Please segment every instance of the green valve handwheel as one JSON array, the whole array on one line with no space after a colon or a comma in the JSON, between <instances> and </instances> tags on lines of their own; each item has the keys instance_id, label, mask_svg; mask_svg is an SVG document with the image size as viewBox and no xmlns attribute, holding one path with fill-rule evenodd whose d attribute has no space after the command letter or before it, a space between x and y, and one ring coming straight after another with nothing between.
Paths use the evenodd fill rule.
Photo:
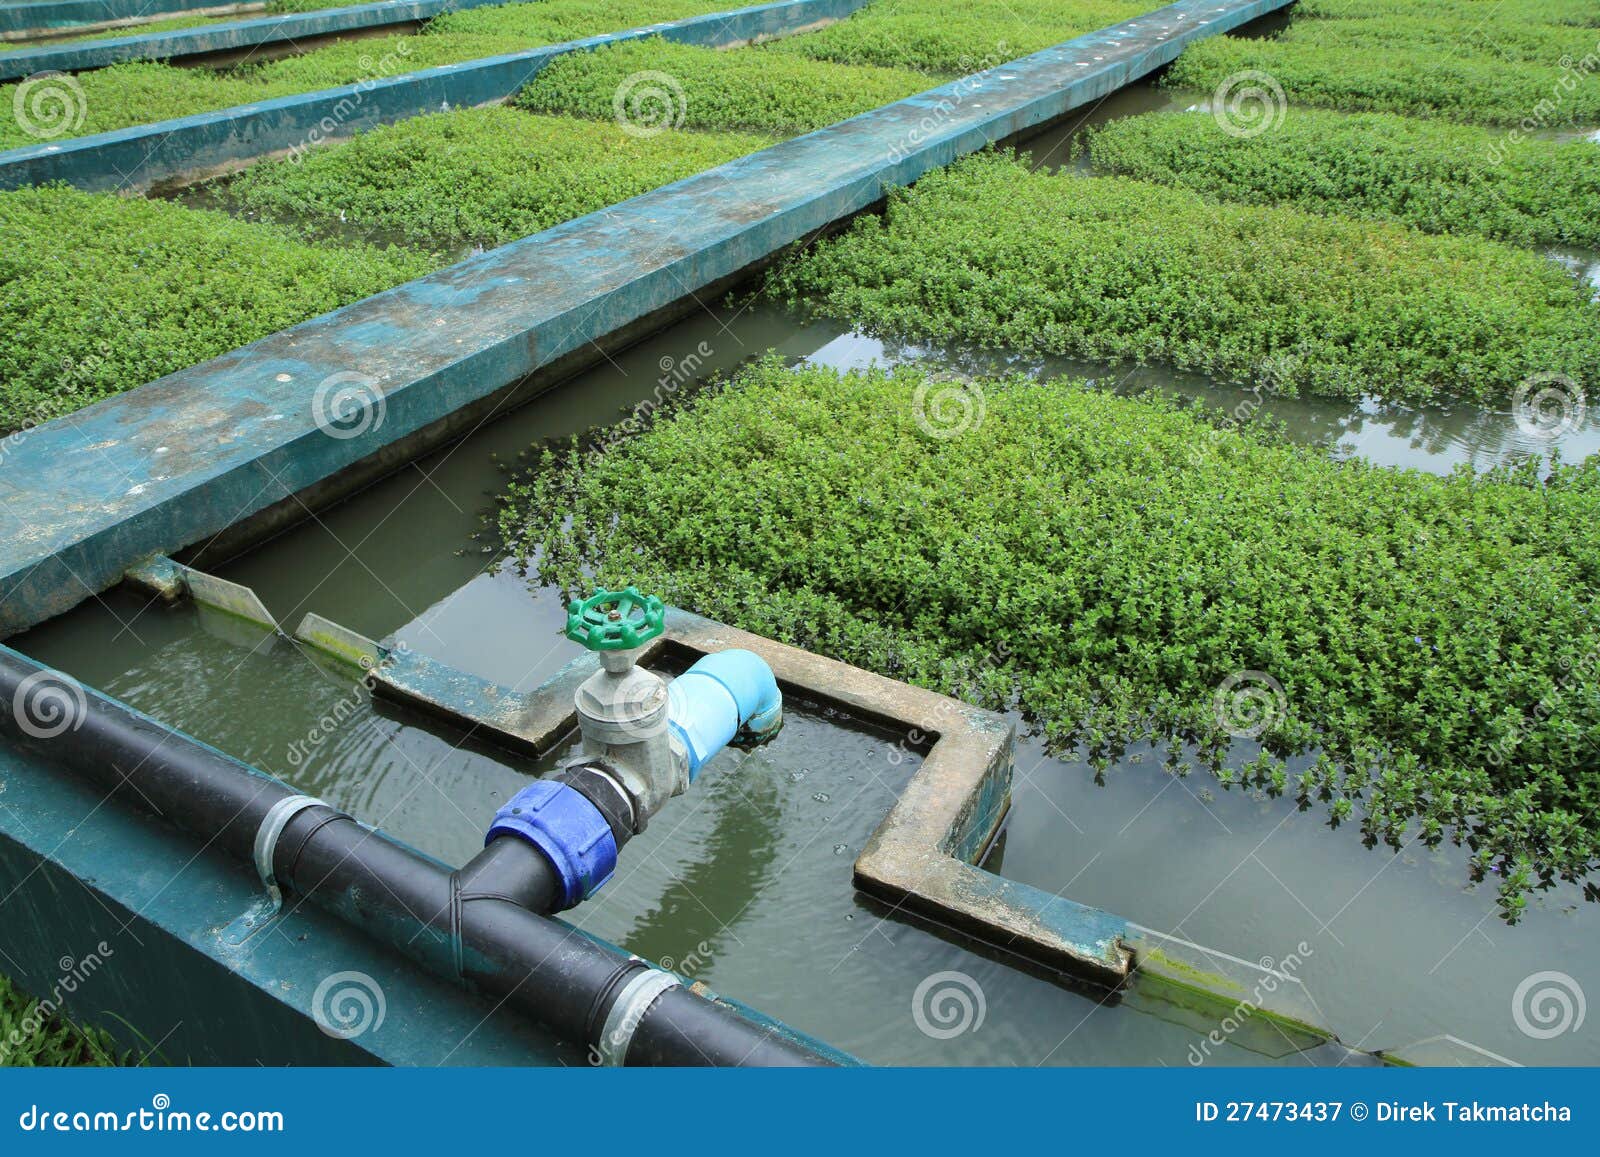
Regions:
<instances>
[{"instance_id":1,"label":"green valve handwheel","mask_svg":"<svg viewBox=\"0 0 1600 1157\"><path fill-rule=\"evenodd\" d=\"M642 594L634 585L618 592L599 590L590 597L570 606L566 631L567 637L593 651L629 650L638 647L663 634L665 625L665 606L660 598Z\"/></svg>"}]
</instances>

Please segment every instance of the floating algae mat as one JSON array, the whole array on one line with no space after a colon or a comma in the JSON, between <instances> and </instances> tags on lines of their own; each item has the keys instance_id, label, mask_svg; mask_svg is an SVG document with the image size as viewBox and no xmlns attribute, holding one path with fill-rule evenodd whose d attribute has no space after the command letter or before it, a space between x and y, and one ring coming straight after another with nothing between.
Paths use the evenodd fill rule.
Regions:
<instances>
[{"instance_id":1,"label":"floating algae mat","mask_svg":"<svg viewBox=\"0 0 1600 1157\"><path fill-rule=\"evenodd\" d=\"M0 327L8 337L0 346L0 435L23 430L123 390L218 355L283 328L422 275L431 265L423 255L357 245L335 249L310 246L289 232L162 202L83 193L63 187L0 192Z\"/></svg>"},{"instance_id":2,"label":"floating algae mat","mask_svg":"<svg viewBox=\"0 0 1600 1157\"><path fill-rule=\"evenodd\" d=\"M962 75L990 68L1162 7L1156 0L1081 0L1069 4L1058 0L976 0L956 6L936 0L878 0L845 20L804 37L777 42L773 50L821 60L889 68L912 68L935 74Z\"/></svg>"},{"instance_id":3,"label":"floating algae mat","mask_svg":"<svg viewBox=\"0 0 1600 1157\"><path fill-rule=\"evenodd\" d=\"M634 76L663 74L673 77L683 96L673 111L683 127L705 130L758 130L786 136L818 129L926 90L939 81L906 68L882 68L808 59L778 51L785 44L806 42L816 33L749 48L729 51L651 40L566 56L551 63L516 98L517 105L534 111L557 112L603 120L616 118L617 94L631 91Z\"/></svg>"},{"instance_id":4,"label":"floating algae mat","mask_svg":"<svg viewBox=\"0 0 1600 1157\"><path fill-rule=\"evenodd\" d=\"M511 108L486 108L428 115L380 128L298 159L262 162L223 184L215 200L236 212L305 225L314 230L375 231L417 246L497 246L607 206L764 147L770 139L746 134L663 131L641 136L614 123L532 115Z\"/></svg>"}]
</instances>

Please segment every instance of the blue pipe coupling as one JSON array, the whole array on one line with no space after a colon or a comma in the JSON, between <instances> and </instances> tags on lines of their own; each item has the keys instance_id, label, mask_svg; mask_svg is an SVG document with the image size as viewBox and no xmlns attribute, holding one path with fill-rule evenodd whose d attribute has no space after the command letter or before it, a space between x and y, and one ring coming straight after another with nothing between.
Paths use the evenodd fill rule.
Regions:
<instances>
[{"instance_id":1,"label":"blue pipe coupling","mask_svg":"<svg viewBox=\"0 0 1600 1157\"><path fill-rule=\"evenodd\" d=\"M742 733L751 742L765 742L778 732L782 722L782 696L771 668L758 655L744 649L731 649L703 656L669 686L668 725L686 749L690 781L694 780L703 764Z\"/></svg>"},{"instance_id":2,"label":"blue pipe coupling","mask_svg":"<svg viewBox=\"0 0 1600 1157\"><path fill-rule=\"evenodd\" d=\"M515 836L533 845L550 861L564 889L558 910L570 909L600 889L614 874L618 859L618 843L606 817L587 796L564 782L538 779L520 791L497 812L485 838L485 845L502 836Z\"/></svg>"}]
</instances>

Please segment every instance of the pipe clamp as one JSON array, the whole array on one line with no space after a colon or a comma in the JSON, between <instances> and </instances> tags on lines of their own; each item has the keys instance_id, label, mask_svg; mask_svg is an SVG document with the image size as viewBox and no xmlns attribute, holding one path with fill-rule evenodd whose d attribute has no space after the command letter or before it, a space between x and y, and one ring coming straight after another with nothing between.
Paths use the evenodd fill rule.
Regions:
<instances>
[{"instance_id":1,"label":"pipe clamp","mask_svg":"<svg viewBox=\"0 0 1600 1157\"><path fill-rule=\"evenodd\" d=\"M620 1066L624 1064L632 1040L645 1014L659 996L682 983L677 975L650 967L632 979L623 989L609 1010L600 1036L595 1046L599 1064L605 1066Z\"/></svg>"},{"instance_id":2,"label":"pipe clamp","mask_svg":"<svg viewBox=\"0 0 1600 1157\"><path fill-rule=\"evenodd\" d=\"M254 842L254 863L259 876L272 901L274 910L281 904L281 891L275 878L274 859L278 841L290 821L302 811L314 806L327 806L321 799L303 795L293 795L280 800L269 809L257 831Z\"/></svg>"}]
</instances>

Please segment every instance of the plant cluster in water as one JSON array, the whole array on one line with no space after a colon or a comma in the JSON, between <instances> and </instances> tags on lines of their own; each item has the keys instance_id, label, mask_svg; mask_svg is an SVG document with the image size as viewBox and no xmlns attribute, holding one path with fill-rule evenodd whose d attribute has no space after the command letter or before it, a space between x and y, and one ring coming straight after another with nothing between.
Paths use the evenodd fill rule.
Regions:
<instances>
[{"instance_id":1,"label":"plant cluster in water","mask_svg":"<svg viewBox=\"0 0 1600 1157\"><path fill-rule=\"evenodd\" d=\"M286 327L420 276L431 263L420 254L358 246L322 249L305 244L287 232L165 202L93 194L58 186L0 192L0 379L0 435L27 428L174 371L204 361Z\"/></svg>"},{"instance_id":2,"label":"plant cluster in water","mask_svg":"<svg viewBox=\"0 0 1600 1157\"><path fill-rule=\"evenodd\" d=\"M326 229L337 226L375 229L415 244L496 246L610 205L766 146L767 138L727 133L631 133L616 124L541 116L503 107L434 114L383 127L298 158L259 163L223 186L223 198L237 209Z\"/></svg>"},{"instance_id":3,"label":"plant cluster in water","mask_svg":"<svg viewBox=\"0 0 1600 1157\"><path fill-rule=\"evenodd\" d=\"M1338 213L1394 220L1428 232L1472 232L1518 244L1567 244L1600 249L1600 149L1590 142L1530 139L1503 147L1497 130L1380 113L1348 114L1295 108L1281 123L1258 135L1231 134L1211 115L1146 114L1113 121L1091 132L1086 149L1097 170L1185 188L1225 200L1251 204L1285 204L1323 214Z\"/></svg>"},{"instance_id":4,"label":"plant cluster in water","mask_svg":"<svg viewBox=\"0 0 1600 1157\"><path fill-rule=\"evenodd\" d=\"M937 0L876 0L845 20L805 36L782 40L772 45L775 51L843 63L914 69L937 75L963 75L990 68L1163 6L1159 0L969 0L956 5Z\"/></svg>"},{"instance_id":5,"label":"plant cluster in water","mask_svg":"<svg viewBox=\"0 0 1600 1157\"><path fill-rule=\"evenodd\" d=\"M566 56L551 63L518 95L516 104L530 110L610 120L619 116L618 95L634 91L637 77L654 75L656 92L645 94L664 103L649 108L669 122L696 129L760 130L787 136L811 131L928 89L937 83L924 74L910 70L847 65L779 53L771 45L728 51L677 44L657 39Z\"/></svg>"},{"instance_id":6,"label":"plant cluster in water","mask_svg":"<svg viewBox=\"0 0 1600 1157\"><path fill-rule=\"evenodd\" d=\"M928 378L919 372L792 370L769 358L628 439L548 448L504 494L500 530L538 580L576 591L636 582L680 607L992 707L1019 706L1058 751L1076 747L1103 769L1130 739L1167 737L1170 770L1205 764L1226 784L1250 784L1326 805L1333 823L1356 819L1370 841L1465 842L1476 878L1494 871L1513 919L1529 890L1562 878L1584 880L1597 865L1600 779L1592 753L1600 736L1600 536L1600 467L1553 465L1437 476L1344 462L1155 397L1127 399L1062 380Z\"/></svg>"},{"instance_id":7,"label":"plant cluster in water","mask_svg":"<svg viewBox=\"0 0 1600 1157\"><path fill-rule=\"evenodd\" d=\"M1417 400L1453 396L1500 404L1534 374L1563 374L1580 383L1600 380L1600 308L1568 273L1540 256L1477 237L1433 236L1392 224L1310 214L1296 209L1217 204L1188 191L1126 180L1034 172L1009 153L986 153L959 162L891 195L884 215L860 217L850 229L800 254L769 277L768 293L888 337L958 341L1100 359L1152 360L1278 391Z\"/></svg>"},{"instance_id":8,"label":"plant cluster in water","mask_svg":"<svg viewBox=\"0 0 1600 1157\"><path fill-rule=\"evenodd\" d=\"M1285 92L1289 106L1318 105L1352 111L1384 111L1446 118L1482 124L1554 128L1600 124L1600 24L1591 5L1533 0L1463 3L1459 0L1302 0L1289 27L1274 38L1214 37L1187 47L1163 80L1172 87L1214 92L1245 72L1267 72Z\"/></svg>"}]
</instances>

